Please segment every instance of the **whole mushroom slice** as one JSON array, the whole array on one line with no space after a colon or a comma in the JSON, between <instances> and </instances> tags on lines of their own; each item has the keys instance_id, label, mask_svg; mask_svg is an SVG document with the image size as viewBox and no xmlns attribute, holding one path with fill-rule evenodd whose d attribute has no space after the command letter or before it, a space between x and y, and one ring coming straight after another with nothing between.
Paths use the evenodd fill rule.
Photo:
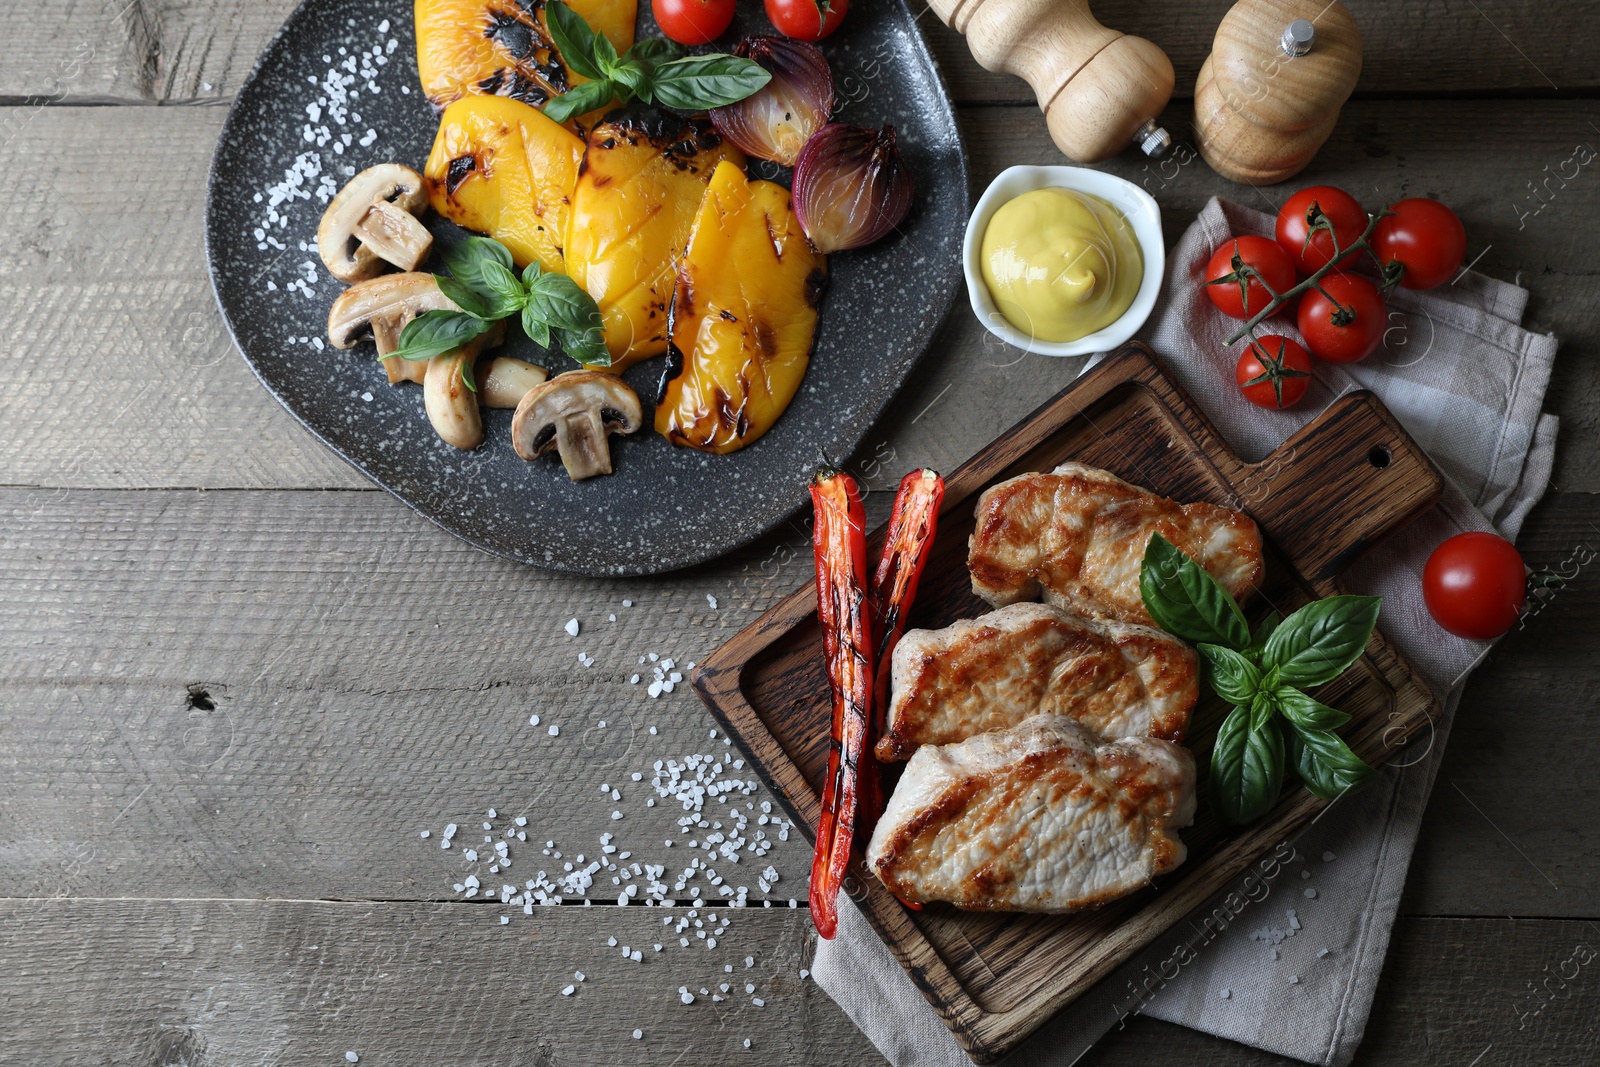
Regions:
<instances>
[{"instance_id":1,"label":"whole mushroom slice","mask_svg":"<svg viewBox=\"0 0 1600 1067\"><path fill-rule=\"evenodd\" d=\"M482 444L485 435L479 405L480 395L467 386L463 371L474 362L485 349L496 346L503 340L505 329L504 320L499 320L485 333L450 351L426 360L423 384L424 407L431 424L442 440L458 449L471 450ZM482 382L475 382L481 390Z\"/></svg>"},{"instance_id":2,"label":"whole mushroom slice","mask_svg":"<svg viewBox=\"0 0 1600 1067\"><path fill-rule=\"evenodd\" d=\"M432 310L461 310L440 289L431 273L407 273L386 275L357 282L339 296L329 310L328 338L335 348L348 349L370 333L390 382L423 382L425 363L383 358L398 348L404 327L419 315Z\"/></svg>"},{"instance_id":3,"label":"whole mushroom slice","mask_svg":"<svg viewBox=\"0 0 1600 1067\"><path fill-rule=\"evenodd\" d=\"M613 472L607 436L612 433L631 434L641 426L642 412L637 394L616 376L592 371L571 371L557 376L527 392L518 405L512 423L512 443L519 457L531 461L555 449L573 482Z\"/></svg>"},{"instance_id":4,"label":"whole mushroom slice","mask_svg":"<svg viewBox=\"0 0 1600 1067\"><path fill-rule=\"evenodd\" d=\"M529 390L545 382L550 375L543 366L504 356L481 360L476 371L479 400L485 407L515 409Z\"/></svg>"},{"instance_id":5,"label":"whole mushroom slice","mask_svg":"<svg viewBox=\"0 0 1600 1067\"><path fill-rule=\"evenodd\" d=\"M386 262L409 272L422 263L432 246L432 235L417 216L427 208L427 191L422 176L410 168L393 162L371 167L355 175L332 199L320 220L317 237L319 255L330 273L342 281L352 282L378 275Z\"/></svg>"}]
</instances>

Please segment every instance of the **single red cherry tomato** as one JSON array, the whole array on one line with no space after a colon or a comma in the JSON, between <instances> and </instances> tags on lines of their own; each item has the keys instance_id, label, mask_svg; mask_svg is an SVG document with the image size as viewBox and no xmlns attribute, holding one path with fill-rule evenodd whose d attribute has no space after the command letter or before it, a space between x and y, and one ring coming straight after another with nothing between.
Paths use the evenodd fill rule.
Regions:
<instances>
[{"instance_id":1,"label":"single red cherry tomato","mask_svg":"<svg viewBox=\"0 0 1600 1067\"><path fill-rule=\"evenodd\" d=\"M1510 542L1487 532L1468 532L1451 537L1437 547L1427 561L1423 575L1424 601L1435 621L1448 632L1471 640L1493 640L1509 630L1521 613L1526 595L1526 570L1520 554Z\"/></svg>"},{"instance_id":2,"label":"single red cherry tomato","mask_svg":"<svg viewBox=\"0 0 1600 1067\"><path fill-rule=\"evenodd\" d=\"M653 14L664 35L681 44L698 45L709 43L727 30L735 13L736 0L652 0Z\"/></svg>"},{"instance_id":3,"label":"single red cherry tomato","mask_svg":"<svg viewBox=\"0 0 1600 1067\"><path fill-rule=\"evenodd\" d=\"M769 19L780 32L789 37L809 41L817 41L833 33L844 19L849 7L849 0L765 0L765 8Z\"/></svg>"},{"instance_id":4,"label":"single red cherry tomato","mask_svg":"<svg viewBox=\"0 0 1600 1067\"><path fill-rule=\"evenodd\" d=\"M1303 398L1311 382L1311 360L1305 349L1295 341L1281 336L1272 335L1260 338L1246 347L1236 366L1236 381L1244 398L1263 408L1280 409L1291 407Z\"/></svg>"},{"instance_id":5,"label":"single red cherry tomato","mask_svg":"<svg viewBox=\"0 0 1600 1067\"><path fill-rule=\"evenodd\" d=\"M1404 267L1399 284L1408 289L1431 289L1452 280L1460 269L1465 257L1467 245L1465 228L1460 219L1450 208L1435 200L1424 198L1410 198L1392 204L1388 210L1394 214L1379 221L1371 238L1372 250L1386 270L1392 261Z\"/></svg>"},{"instance_id":6,"label":"single red cherry tomato","mask_svg":"<svg viewBox=\"0 0 1600 1067\"><path fill-rule=\"evenodd\" d=\"M1320 358L1334 362L1351 363L1364 359L1378 347L1386 330L1387 312L1385 303L1374 284L1361 276L1335 273L1323 277L1320 283L1321 290L1311 289L1302 296L1298 312L1298 327L1311 353Z\"/></svg>"},{"instance_id":7,"label":"single red cherry tomato","mask_svg":"<svg viewBox=\"0 0 1600 1067\"><path fill-rule=\"evenodd\" d=\"M1338 248L1346 249L1362 236L1369 221L1366 212L1354 197L1340 189L1329 186L1312 186L1293 194L1280 209L1275 228L1276 240L1294 261L1301 272L1309 275L1327 264L1334 256L1336 237ZM1357 252L1343 256L1335 270L1347 270L1354 266L1361 254Z\"/></svg>"},{"instance_id":8,"label":"single red cherry tomato","mask_svg":"<svg viewBox=\"0 0 1600 1067\"><path fill-rule=\"evenodd\" d=\"M1290 257L1276 242L1263 237L1248 235L1232 239L1219 246L1207 264L1205 292L1215 306L1227 316L1247 320L1261 311L1270 303L1271 296L1267 290L1280 294L1293 287L1296 280L1295 267Z\"/></svg>"}]
</instances>

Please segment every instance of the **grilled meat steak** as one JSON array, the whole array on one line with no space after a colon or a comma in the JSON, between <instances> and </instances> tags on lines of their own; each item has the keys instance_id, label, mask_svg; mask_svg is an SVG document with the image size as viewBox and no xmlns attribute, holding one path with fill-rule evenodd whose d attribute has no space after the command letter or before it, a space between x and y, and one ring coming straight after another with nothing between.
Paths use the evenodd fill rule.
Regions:
<instances>
[{"instance_id":1,"label":"grilled meat steak","mask_svg":"<svg viewBox=\"0 0 1600 1067\"><path fill-rule=\"evenodd\" d=\"M1194 652L1180 640L1148 626L1082 619L1043 604L1016 604L937 630L911 630L899 642L892 659L892 692L885 731L875 750L882 761L906 759L921 745L954 743L980 733L1012 726L1039 713L1068 716L1104 738L1147 736L1180 743L1198 694L1198 665Z\"/></svg>"},{"instance_id":2,"label":"grilled meat steak","mask_svg":"<svg viewBox=\"0 0 1600 1067\"><path fill-rule=\"evenodd\" d=\"M1253 520L1239 512L1207 503L1182 505L1124 481L1107 472L1077 463L1064 463L1051 472L1019 476L993 486L980 496L975 530L969 541L969 564L975 594L997 606L1038 599L1080 614L1148 625L1153 624L1143 605L1138 582L1143 552L1152 534L1159 532L1241 599L1264 575L1261 535Z\"/></svg>"},{"instance_id":3,"label":"grilled meat steak","mask_svg":"<svg viewBox=\"0 0 1600 1067\"><path fill-rule=\"evenodd\" d=\"M1164 741L1138 737L1106 742L1068 717L1034 716L1017 726L944 746L925 745L913 755L867 847L867 865L894 894L910 902L946 901L964 909L1063 913L1098 905L1131 892L1179 866L1187 852L1176 831L1192 821L1195 808L1195 766L1186 748Z\"/></svg>"}]
</instances>

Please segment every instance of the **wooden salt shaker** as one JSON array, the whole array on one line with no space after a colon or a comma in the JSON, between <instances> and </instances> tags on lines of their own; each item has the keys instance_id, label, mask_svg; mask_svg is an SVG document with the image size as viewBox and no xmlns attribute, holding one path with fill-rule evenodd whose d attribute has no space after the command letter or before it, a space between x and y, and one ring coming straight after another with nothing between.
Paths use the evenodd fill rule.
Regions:
<instances>
[{"instance_id":1,"label":"wooden salt shaker","mask_svg":"<svg viewBox=\"0 0 1600 1067\"><path fill-rule=\"evenodd\" d=\"M1034 89L1054 142L1065 155L1079 162L1100 162L1136 142L1147 155L1160 156L1171 144L1170 136L1153 121L1171 97L1175 77L1169 58L1152 42L1107 28L1092 17L1086 0L930 0L929 6L942 21L967 37L971 53L984 68L1022 77Z\"/></svg>"},{"instance_id":2,"label":"wooden salt shaker","mask_svg":"<svg viewBox=\"0 0 1600 1067\"><path fill-rule=\"evenodd\" d=\"M1213 50L1200 69L1195 88L1196 138L1200 153L1217 172L1236 182L1267 185L1285 180L1305 168L1332 132L1341 108L1355 86L1362 64L1362 41L1353 18L1342 3L1323 0L1240 0L1222 20L1213 43Z\"/></svg>"}]
</instances>

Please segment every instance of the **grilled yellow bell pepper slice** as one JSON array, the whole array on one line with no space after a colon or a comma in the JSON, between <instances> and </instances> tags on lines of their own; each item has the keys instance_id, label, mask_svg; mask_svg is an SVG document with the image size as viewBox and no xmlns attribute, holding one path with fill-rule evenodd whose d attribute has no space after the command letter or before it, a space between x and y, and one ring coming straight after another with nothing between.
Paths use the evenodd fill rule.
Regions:
<instances>
[{"instance_id":1,"label":"grilled yellow bell pepper slice","mask_svg":"<svg viewBox=\"0 0 1600 1067\"><path fill-rule=\"evenodd\" d=\"M705 118L687 118L654 108L635 108L610 117L590 131L570 210L564 251L567 274L595 299L600 309L614 372L667 350L667 316L678 258L685 249L706 185L718 163L729 161L741 170L746 159L738 149L724 142Z\"/></svg>"},{"instance_id":2,"label":"grilled yellow bell pepper slice","mask_svg":"<svg viewBox=\"0 0 1600 1067\"><path fill-rule=\"evenodd\" d=\"M586 80L570 71L562 61L546 26L543 0L416 0L414 9L419 74L424 93L437 111L466 95L480 94L506 96L536 106ZM620 54L634 44L638 0L566 0L569 7L612 43Z\"/></svg>"},{"instance_id":3,"label":"grilled yellow bell pepper slice","mask_svg":"<svg viewBox=\"0 0 1600 1067\"><path fill-rule=\"evenodd\" d=\"M760 438L775 423L795 395L807 367L827 272L826 257L811 248L792 210L789 190L769 181L748 181L741 167L726 161L717 166L700 204L687 249L678 269L670 319L670 350L666 384L655 414L655 428L675 444L720 454L730 453Z\"/></svg>"},{"instance_id":4,"label":"grilled yellow bell pepper slice","mask_svg":"<svg viewBox=\"0 0 1600 1067\"><path fill-rule=\"evenodd\" d=\"M519 269L536 260L546 271L564 271L563 243L569 207L585 142L534 108L510 97L467 96L446 108L424 171L431 205L438 213L465 228L487 234L506 245Z\"/></svg>"}]
</instances>

